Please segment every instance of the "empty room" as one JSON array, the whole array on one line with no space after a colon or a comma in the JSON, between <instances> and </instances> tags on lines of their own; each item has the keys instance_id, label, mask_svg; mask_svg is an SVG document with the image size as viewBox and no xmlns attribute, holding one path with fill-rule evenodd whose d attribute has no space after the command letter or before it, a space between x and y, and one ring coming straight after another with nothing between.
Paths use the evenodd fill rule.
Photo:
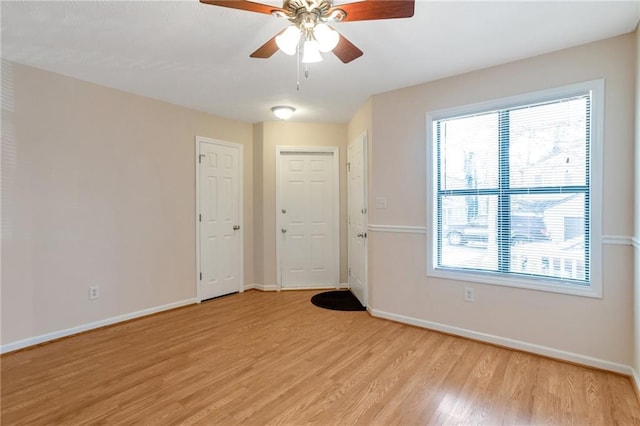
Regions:
<instances>
[{"instance_id":1,"label":"empty room","mask_svg":"<svg viewBox=\"0 0 640 426\"><path fill-rule=\"evenodd\" d=\"M153 425L418 425L640 425L640 1L219 0L115 1L1 1L1 81L0 422L4 425L148 424Z\"/></svg>"}]
</instances>

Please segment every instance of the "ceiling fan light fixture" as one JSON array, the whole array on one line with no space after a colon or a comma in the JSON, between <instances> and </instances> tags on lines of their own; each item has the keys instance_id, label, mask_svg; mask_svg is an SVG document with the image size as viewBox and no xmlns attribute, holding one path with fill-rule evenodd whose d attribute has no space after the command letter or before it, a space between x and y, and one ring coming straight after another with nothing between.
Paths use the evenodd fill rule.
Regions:
<instances>
[{"instance_id":1,"label":"ceiling fan light fixture","mask_svg":"<svg viewBox=\"0 0 640 426\"><path fill-rule=\"evenodd\" d=\"M300 29L296 25L292 25L288 27L287 26L286 30L275 38L276 43L279 49L288 55L294 55L296 52L300 37L301 33Z\"/></svg>"},{"instance_id":2,"label":"ceiling fan light fixture","mask_svg":"<svg viewBox=\"0 0 640 426\"><path fill-rule=\"evenodd\" d=\"M320 23L314 27L314 37L318 43L319 48L320 52L325 53L332 51L337 45L339 41L340 36L338 32L334 30L324 23Z\"/></svg>"},{"instance_id":3,"label":"ceiling fan light fixture","mask_svg":"<svg viewBox=\"0 0 640 426\"><path fill-rule=\"evenodd\" d=\"M272 111L275 116L281 120L285 120L290 119L294 112L295 112L295 108L291 106L282 105L278 105L271 108Z\"/></svg>"},{"instance_id":4,"label":"ceiling fan light fixture","mask_svg":"<svg viewBox=\"0 0 640 426\"><path fill-rule=\"evenodd\" d=\"M316 40L305 40L303 48L303 54L302 63L308 64L309 63L314 63L321 62L322 60L318 43Z\"/></svg>"}]
</instances>

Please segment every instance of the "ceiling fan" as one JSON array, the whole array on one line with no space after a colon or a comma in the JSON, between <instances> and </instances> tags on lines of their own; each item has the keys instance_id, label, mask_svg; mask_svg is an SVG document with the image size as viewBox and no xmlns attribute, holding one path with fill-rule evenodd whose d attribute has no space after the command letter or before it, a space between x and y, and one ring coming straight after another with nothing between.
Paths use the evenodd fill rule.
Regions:
<instances>
[{"instance_id":1,"label":"ceiling fan","mask_svg":"<svg viewBox=\"0 0 640 426\"><path fill-rule=\"evenodd\" d=\"M364 0L333 6L333 0L284 0L282 8L247 0L200 0L201 3L272 15L289 21L290 25L265 43L249 56L255 58L269 58L279 49L290 56L298 53L298 46L302 40L303 64L322 61L321 53L332 51L343 63L348 63L363 55L362 51L342 35L327 24L341 22L388 19L413 17L415 0Z\"/></svg>"}]
</instances>

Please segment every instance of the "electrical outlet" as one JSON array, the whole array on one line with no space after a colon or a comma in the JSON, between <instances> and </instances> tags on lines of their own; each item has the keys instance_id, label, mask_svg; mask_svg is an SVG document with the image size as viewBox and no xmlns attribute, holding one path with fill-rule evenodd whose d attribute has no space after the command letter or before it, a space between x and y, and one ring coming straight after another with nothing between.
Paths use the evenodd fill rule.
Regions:
<instances>
[{"instance_id":1,"label":"electrical outlet","mask_svg":"<svg viewBox=\"0 0 640 426\"><path fill-rule=\"evenodd\" d=\"M468 302L473 302L474 300L474 289L470 287L465 287L464 290L464 300Z\"/></svg>"},{"instance_id":2,"label":"electrical outlet","mask_svg":"<svg viewBox=\"0 0 640 426\"><path fill-rule=\"evenodd\" d=\"M89 300L93 300L99 298L100 295L99 290L99 286L90 286L89 289Z\"/></svg>"}]
</instances>

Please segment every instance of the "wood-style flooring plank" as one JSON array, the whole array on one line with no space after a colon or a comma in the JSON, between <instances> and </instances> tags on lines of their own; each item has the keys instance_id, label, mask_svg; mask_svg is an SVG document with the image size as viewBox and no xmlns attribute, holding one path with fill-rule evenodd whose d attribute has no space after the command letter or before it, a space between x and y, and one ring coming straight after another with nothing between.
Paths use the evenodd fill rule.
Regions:
<instances>
[{"instance_id":1,"label":"wood-style flooring plank","mask_svg":"<svg viewBox=\"0 0 640 426\"><path fill-rule=\"evenodd\" d=\"M308 299L317 292L299 291L273 293L249 291L95 330L1 356L1 424L6 425L71 425L94 424L117 425L233 425L238 424L261 425L403 425L432 424L496 425L559 424L594 425L640 425L640 408L629 378L372 317L368 313L330 311L313 306Z\"/></svg>"}]
</instances>

